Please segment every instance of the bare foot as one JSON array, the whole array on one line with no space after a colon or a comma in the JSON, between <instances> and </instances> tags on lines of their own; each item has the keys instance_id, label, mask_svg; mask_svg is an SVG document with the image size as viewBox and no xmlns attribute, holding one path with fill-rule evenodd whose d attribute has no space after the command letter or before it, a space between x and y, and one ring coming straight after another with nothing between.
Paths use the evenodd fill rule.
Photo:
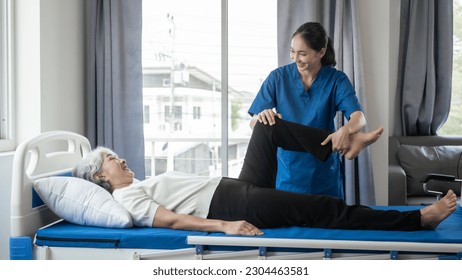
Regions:
<instances>
[{"instance_id":1,"label":"bare foot","mask_svg":"<svg viewBox=\"0 0 462 280\"><path fill-rule=\"evenodd\" d=\"M355 158L364 148L372 144L377 141L380 137L384 130L383 126L382 126L377 129L373 131L365 133L361 132L351 135L350 136L350 147L348 151L345 155L346 158L350 160Z\"/></svg>"},{"instance_id":2,"label":"bare foot","mask_svg":"<svg viewBox=\"0 0 462 280\"><path fill-rule=\"evenodd\" d=\"M457 198L455 193L450 189L445 196L441 199L435 203L420 210L421 214L421 223L423 228L430 229L434 229L445 219L453 212L456 210L457 204Z\"/></svg>"}]
</instances>

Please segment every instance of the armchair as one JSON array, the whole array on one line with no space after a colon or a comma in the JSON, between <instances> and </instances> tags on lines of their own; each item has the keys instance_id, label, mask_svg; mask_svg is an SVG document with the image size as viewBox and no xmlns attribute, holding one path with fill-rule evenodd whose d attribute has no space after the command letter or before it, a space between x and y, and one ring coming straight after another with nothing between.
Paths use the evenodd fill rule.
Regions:
<instances>
[{"instance_id":1,"label":"armchair","mask_svg":"<svg viewBox=\"0 0 462 280\"><path fill-rule=\"evenodd\" d=\"M437 198L433 195L429 194L424 191L422 180L427 174L432 173L450 175L460 179L462 175L462 136L389 136L389 205L420 205L433 203ZM459 197L461 189L461 183L456 181L448 182L433 180L427 183L427 187L439 189L443 194L450 188L454 190Z\"/></svg>"}]
</instances>

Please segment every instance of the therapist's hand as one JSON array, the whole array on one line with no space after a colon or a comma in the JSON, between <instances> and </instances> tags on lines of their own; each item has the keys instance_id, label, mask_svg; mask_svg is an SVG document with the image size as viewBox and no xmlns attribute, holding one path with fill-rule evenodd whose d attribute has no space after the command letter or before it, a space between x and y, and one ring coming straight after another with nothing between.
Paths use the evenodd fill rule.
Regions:
<instances>
[{"instance_id":1,"label":"therapist's hand","mask_svg":"<svg viewBox=\"0 0 462 280\"><path fill-rule=\"evenodd\" d=\"M335 132L329 135L328 136L321 144L321 145L325 145L330 142L332 142L332 151L340 153L342 155L346 154L348 152L350 143L349 140L350 131L345 127L341 127Z\"/></svg>"},{"instance_id":2,"label":"therapist's hand","mask_svg":"<svg viewBox=\"0 0 462 280\"><path fill-rule=\"evenodd\" d=\"M271 109L265 109L257 115L257 119L260 123L264 123L265 125L269 124L270 125L274 125L275 123L275 118L277 117L281 119L282 119L282 115L277 113Z\"/></svg>"}]
</instances>

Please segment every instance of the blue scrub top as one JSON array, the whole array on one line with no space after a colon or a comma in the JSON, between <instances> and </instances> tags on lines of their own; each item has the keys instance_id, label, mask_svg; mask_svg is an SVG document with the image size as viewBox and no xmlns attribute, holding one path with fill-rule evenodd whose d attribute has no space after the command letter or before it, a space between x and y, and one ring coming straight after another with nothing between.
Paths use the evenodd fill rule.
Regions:
<instances>
[{"instance_id":1,"label":"blue scrub top","mask_svg":"<svg viewBox=\"0 0 462 280\"><path fill-rule=\"evenodd\" d=\"M331 131L335 130L334 120L337 112L342 111L348 120L352 112L361 110L361 106L358 100L354 89L346 74L330 66L323 66L308 91L305 90L295 63L291 63L273 70L262 85L248 112L252 115L257 114L263 110L275 108L278 113L282 114L283 119L309 126ZM339 155L334 153L323 163L309 153L283 150L278 148L278 171L276 184L277 189L301 193L331 195L344 200L343 185L343 175Z\"/></svg>"}]
</instances>

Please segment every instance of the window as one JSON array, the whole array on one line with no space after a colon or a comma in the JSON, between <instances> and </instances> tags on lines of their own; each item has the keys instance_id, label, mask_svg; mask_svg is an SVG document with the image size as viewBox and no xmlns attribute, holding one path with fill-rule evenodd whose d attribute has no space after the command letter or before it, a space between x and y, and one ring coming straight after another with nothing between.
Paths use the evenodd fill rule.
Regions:
<instances>
[{"instance_id":1,"label":"window","mask_svg":"<svg viewBox=\"0 0 462 280\"><path fill-rule=\"evenodd\" d=\"M11 17L10 6L11 4L9 0L0 0L0 57L0 151L14 150L13 133L12 106L12 97L11 90L12 86L11 81L12 81L11 74L11 59L12 55L11 50Z\"/></svg>"},{"instance_id":2,"label":"window","mask_svg":"<svg viewBox=\"0 0 462 280\"><path fill-rule=\"evenodd\" d=\"M276 37L276 0L221 0L173 0L169 1L157 0L144 0L143 5L143 104L150 107L150 122L144 125L145 139L146 161L150 163L146 171L147 176L163 173L169 169L202 175L219 175L238 176L251 132L249 125L250 118L247 111L261 84L271 70L277 66ZM228 158L222 161L223 153ZM222 14L226 15L227 20L222 18Z\"/></svg>"},{"instance_id":3,"label":"window","mask_svg":"<svg viewBox=\"0 0 462 280\"><path fill-rule=\"evenodd\" d=\"M462 135L462 0L454 0L453 5L453 18L454 22L453 33L454 31L453 38L454 42L453 49L453 69L452 84L451 107L448 119L441 129L438 132L439 135Z\"/></svg>"},{"instance_id":4,"label":"window","mask_svg":"<svg viewBox=\"0 0 462 280\"><path fill-rule=\"evenodd\" d=\"M201 118L201 107L199 106L194 106L193 109L193 119L197 120Z\"/></svg>"},{"instance_id":5,"label":"window","mask_svg":"<svg viewBox=\"0 0 462 280\"><path fill-rule=\"evenodd\" d=\"M143 114L144 122L145 124L149 124L150 122L150 107L148 106L144 106Z\"/></svg>"}]
</instances>

